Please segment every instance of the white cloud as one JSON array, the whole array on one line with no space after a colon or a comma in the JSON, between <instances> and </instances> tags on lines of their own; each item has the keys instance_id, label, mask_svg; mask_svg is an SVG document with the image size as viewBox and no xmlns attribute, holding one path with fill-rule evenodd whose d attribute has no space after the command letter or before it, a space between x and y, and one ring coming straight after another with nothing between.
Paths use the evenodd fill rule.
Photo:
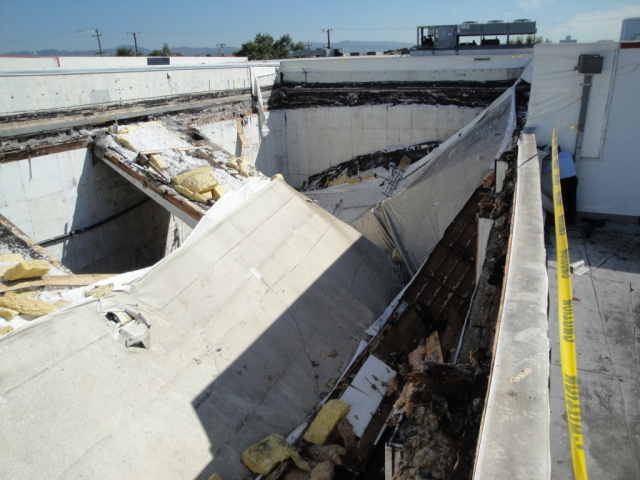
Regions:
<instances>
[{"instance_id":1,"label":"white cloud","mask_svg":"<svg viewBox=\"0 0 640 480\"><path fill-rule=\"evenodd\" d=\"M552 41L556 42L567 35L569 35L581 42L591 42L601 40L618 40L620 36L621 25L624 18L635 17L640 16L640 5L614 5L613 9L604 11L600 10L579 15L572 19L564 21L562 24L553 26L545 35L550 37Z\"/></svg>"}]
</instances>

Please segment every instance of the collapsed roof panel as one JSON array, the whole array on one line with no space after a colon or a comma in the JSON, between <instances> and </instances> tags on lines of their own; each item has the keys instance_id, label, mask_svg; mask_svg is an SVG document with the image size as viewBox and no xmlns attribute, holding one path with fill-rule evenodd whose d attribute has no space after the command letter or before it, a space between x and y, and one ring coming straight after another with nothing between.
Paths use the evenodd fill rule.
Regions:
<instances>
[{"instance_id":1,"label":"collapsed roof panel","mask_svg":"<svg viewBox=\"0 0 640 480\"><path fill-rule=\"evenodd\" d=\"M94 155L101 159L155 200L193 228L212 204L222 197L226 192L240 188L247 177L254 176L262 176L244 156L235 157L219 146L202 139L194 145L169 130L159 120L122 126L115 125L110 128L110 132L97 139L94 143Z\"/></svg>"},{"instance_id":2,"label":"collapsed roof panel","mask_svg":"<svg viewBox=\"0 0 640 480\"><path fill-rule=\"evenodd\" d=\"M399 289L389 256L353 230L277 179L198 232L185 245L153 267L124 291L115 291L99 301L93 300L32 322L29 327L0 342L0 354L4 358L0 380L1 400L13 413L0 417L0 427L5 434L6 473L22 476L49 475L70 478L87 475L99 464L101 476L125 478L210 476L214 471L224 478L253 478L239 460L246 447L274 432L285 435L300 424L329 389L355 351L366 327L381 313ZM123 333L104 313L115 305L136 317L133 323L149 330L143 341L149 348L127 348L113 339Z\"/></svg>"},{"instance_id":3,"label":"collapsed roof panel","mask_svg":"<svg viewBox=\"0 0 640 480\"><path fill-rule=\"evenodd\" d=\"M352 225L374 243L390 251L397 249L412 275L427 257L468 198L468 192L474 191L493 166L493 162L507 146L511 139L515 125L515 86L505 92L470 123L423 158L410 164L395 163L372 170L370 175L359 174L351 178L346 170L341 181L328 182L329 188L304 192L308 196L338 217Z\"/></svg>"},{"instance_id":4,"label":"collapsed roof panel","mask_svg":"<svg viewBox=\"0 0 640 480\"><path fill-rule=\"evenodd\" d=\"M352 225L375 243L390 250L397 248L410 272L415 273L440 239L448 226L467 200L469 191L473 191L493 166L494 162L509 144L516 124L515 111L515 86L507 91L471 123L432 152L421 162L410 166L403 178L410 185L399 193L382 202L356 220Z\"/></svg>"}]
</instances>

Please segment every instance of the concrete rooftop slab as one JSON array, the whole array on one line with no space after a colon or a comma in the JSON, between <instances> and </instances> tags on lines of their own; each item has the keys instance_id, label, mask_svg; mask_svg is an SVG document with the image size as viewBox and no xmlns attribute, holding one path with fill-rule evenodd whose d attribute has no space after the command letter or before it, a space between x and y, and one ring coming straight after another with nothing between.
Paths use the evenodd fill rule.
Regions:
<instances>
[{"instance_id":1,"label":"concrete rooftop slab","mask_svg":"<svg viewBox=\"0 0 640 480\"><path fill-rule=\"evenodd\" d=\"M640 464L640 227L635 218L628 220L618 218L607 222L604 227L596 227L588 238L585 222L569 227L570 262L584 260L588 271L582 275L572 274L577 358L582 420L587 472L590 478L626 479L637 478ZM550 388L552 479L574 478L562 382L558 332L557 295L557 266L554 238L547 247L550 297L549 329L551 344L551 377Z\"/></svg>"}]
</instances>

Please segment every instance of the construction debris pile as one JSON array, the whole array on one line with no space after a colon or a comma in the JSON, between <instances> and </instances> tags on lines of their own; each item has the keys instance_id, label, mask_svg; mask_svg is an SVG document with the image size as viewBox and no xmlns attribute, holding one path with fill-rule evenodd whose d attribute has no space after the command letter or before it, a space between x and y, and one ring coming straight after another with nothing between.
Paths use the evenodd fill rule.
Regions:
<instances>
[{"instance_id":1,"label":"construction debris pile","mask_svg":"<svg viewBox=\"0 0 640 480\"><path fill-rule=\"evenodd\" d=\"M23 327L33 320L49 314L84 299L88 285L112 275L74 275L56 260L45 250L30 239L14 225L5 218L0 215L0 338Z\"/></svg>"},{"instance_id":2,"label":"construction debris pile","mask_svg":"<svg viewBox=\"0 0 640 480\"><path fill-rule=\"evenodd\" d=\"M382 478L379 465L383 465L387 480L436 479L442 480L471 478L488 383L497 314L502 283L490 280L504 273L514 189L516 147L500 155L500 183L496 185L496 172L487 175L452 223L421 269L408 286L385 323L371 328L374 338L352 362L323 405L312 414L307 423L291 434L287 440L281 437L276 442L270 437L247 449L242 459L245 465L268 480L282 479L293 480L323 479ZM478 293L473 297L478 216L493 220L486 257L478 282ZM450 261L449 252L455 252L455 261ZM451 291L444 287L452 283Z\"/></svg>"},{"instance_id":3,"label":"construction debris pile","mask_svg":"<svg viewBox=\"0 0 640 480\"><path fill-rule=\"evenodd\" d=\"M397 177L404 169L398 170L399 165L407 165L424 157L440 144L436 142L426 142L412 145L405 148L391 148L368 154L360 155L356 157L310 177L308 184L303 185L302 192L308 192L346 183L354 184L374 179L391 184L394 180L394 173Z\"/></svg>"}]
</instances>

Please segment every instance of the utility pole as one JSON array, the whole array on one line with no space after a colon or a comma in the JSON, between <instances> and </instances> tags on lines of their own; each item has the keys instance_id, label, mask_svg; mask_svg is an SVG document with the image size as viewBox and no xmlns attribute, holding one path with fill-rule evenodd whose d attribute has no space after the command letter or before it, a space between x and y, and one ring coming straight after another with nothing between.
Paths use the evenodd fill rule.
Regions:
<instances>
[{"instance_id":1,"label":"utility pole","mask_svg":"<svg viewBox=\"0 0 640 480\"><path fill-rule=\"evenodd\" d=\"M135 47L136 56L138 54L137 39L137 35L141 33L139 32L126 32L130 35L133 35Z\"/></svg>"},{"instance_id":2,"label":"utility pole","mask_svg":"<svg viewBox=\"0 0 640 480\"><path fill-rule=\"evenodd\" d=\"M323 29L322 31L327 33L328 37L328 49L331 49L330 38L330 34L332 30L333 29Z\"/></svg>"},{"instance_id":3,"label":"utility pole","mask_svg":"<svg viewBox=\"0 0 640 480\"><path fill-rule=\"evenodd\" d=\"M227 44L221 43L222 44L217 44L215 45L220 47L220 56L222 57L224 56L224 52L223 47Z\"/></svg>"},{"instance_id":4,"label":"utility pole","mask_svg":"<svg viewBox=\"0 0 640 480\"><path fill-rule=\"evenodd\" d=\"M97 27L95 30L95 35L91 36L97 38L99 47L99 51L94 54L98 54L102 57L104 52L101 47L101 43L100 38L103 35L99 33L99 31ZM92 30L76 30L76 33L94 33L94 31Z\"/></svg>"}]
</instances>

